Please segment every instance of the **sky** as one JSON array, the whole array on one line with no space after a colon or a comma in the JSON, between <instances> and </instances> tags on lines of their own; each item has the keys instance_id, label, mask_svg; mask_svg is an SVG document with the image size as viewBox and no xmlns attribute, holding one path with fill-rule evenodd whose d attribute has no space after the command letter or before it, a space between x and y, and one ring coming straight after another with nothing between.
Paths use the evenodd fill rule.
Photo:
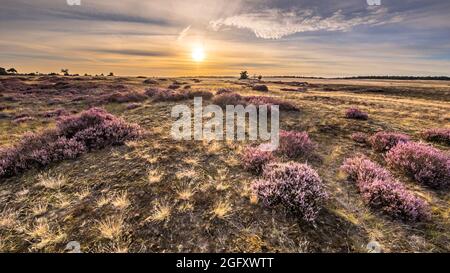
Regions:
<instances>
[{"instance_id":1,"label":"sky","mask_svg":"<svg viewBox=\"0 0 450 273\"><path fill-rule=\"evenodd\" d=\"M20 72L57 72L66 67L71 73L86 74L112 73L125 76L177 76L224 75L237 76L241 70L247 70L252 75L284 75L333 77L363 75L450 75L450 0L382 0L380 5L368 5L372 0L201 0L123 0L119 1L103 0L79 0L81 5L68 5L76 0L0 0L0 67L14 67Z\"/></svg>"}]
</instances>

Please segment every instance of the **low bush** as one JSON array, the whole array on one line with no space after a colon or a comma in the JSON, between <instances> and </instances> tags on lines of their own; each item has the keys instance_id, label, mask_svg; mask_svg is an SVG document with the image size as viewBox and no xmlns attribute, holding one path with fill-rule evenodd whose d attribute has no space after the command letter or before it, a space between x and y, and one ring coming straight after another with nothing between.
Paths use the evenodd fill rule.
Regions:
<instances>
[{"instance_id":1,"label":"low bush","mask_svg":"<svg viewBox=\"0 0 450 273\"><path fill-rule=\"evenodd\" d=\"M356 141L354 142L363 143L367 143L368 139L368 135L364 133L360 132L356 132L351 135L352 140Z\"/></svg>"},{"instance_id":2,"label":"low bush","mask_svg":"<svg viewBox=\"0 0 450 273\"><path fill-rule=\"evenodd\" d=\"M406 189L403 184L395 180L387 170L363 156L356 156L346 160L340 169L346 172L351 180L355 181L359 191L362 195L364 202L374 209L379 209L393 217L410 221L422 221L430 219L430 209L428 204L423 200Z\"/></svg>"},{"instance_id":3,"label":"low bush","mask_svg":"<svg viewBox=\"0 0 450 273\"><path fill-rule=\"evenodd\" d=\"M153 79L147 79L142 82L145 84L153 84L151 85L155 84L158 84L158 81Z\"/></svg>"},{"instance_id":4,"label":"low bush","mask_svg":"<svg viewBox=\"0 0 450 273\"><path fill-rule=\"evenodd\" d=\"M368 139L373 149L378 152L386 152L388 151L399 143L404 143L409 141L410 137L407 135L399 133L382 131L376 133Z\"/></svg>"},{"instance_id":5,"label":"low bush","mask_svg":"<svg viewBox=\"0 0 450 273\"><path fill-rule=\"evenodd\" d=\"M185 91L187 92L187 96L191 99L192 99L196 97L201 97L206 100L211 99L214 95L210 92L206 91L202 91L196 90L198 91Z\"/></svg>"},{"instance_id":6,"label":"low bush","mask_svg":"<svg viewBox=\"0 0 450 273\"><path fill-rule=\"evenodd\" d=\"M226 93L214 97L213 99L213 103L220 106L225 108L228 105L243 105L246 103L245 102L242 97L238 94L234 93Z\"/></svg>"},{"instance_id":7,"label":"low bush","mask_svg":"<svg viewBox=\"0 0 450 273\"><path fill-rule=\"evenodd\" d=\"M267 86L265 85L254 85L252 88L252 90L264 92L268 92L269 90Z\"/></svg>"},{"instance_id":8,"label":"low bush","mask_svg":"<svg viewBox=\"0 0 450 273\"><path fill-rule=\"evenodd\" d=\"M265 166L270 162L274 160L274 157L271 151L265 151L257 147L248 147L246 148L245 148L242 154L241 158L244 169L254 174L258 175L262 173L264 166Z\"/></svg>"},{"instance_id":9,"label":"low bush","mask_svg":"<svg viewBox=\"0 0 450 273\"><path fill-rule=\"evenodd\" d=\"M150 97L155 101L178 101L188 99L187 93L185 92L179 92L167 89L161 88L150 88L146 90L145 94Z\"/></svg>"},{"instance_id":10,"label":"low bush","mask_svg":"<svg viewBox=\"0 0 450 273\"><path fill-rule=\"evenodd\" d=\"M450 145L450 128L432 128L434 129L429 129L422 132L421 135L425 140L429 141L442 143L448 145Z\"/></svg>"},{"instance_id":11,"label":"low bush","mask_svg":"<svg viewBox=\"0 0 450 273\"><path fill-rule=\"evenodd\" d=\"M114 116L99 108L93 108L77 115L67 116L63 117L59 120L55 129L50 129L37 133L25 134L21 140L12 147L2 148L0 151L0 177L10 176L31 168L43 166L59 160L74 158L83 153L95 149L99 149L111 145L117 145L122 144L126 141L135 139L142 135L143 131L138 125L126 123L123 119Z\"/></svg>"},{"instance_id":12,"label":"low bush","mask_svg":"<svg viewBox=\"0 0 450 273\"><path fill-rule=\"evenodd\" d=\"M346 118L353 119L363 120L367 120L368 118L368 114L356 108L351 108L347 109L345 114Z\"/></svg>"},{"instance_id":13,"label":"low bush","mask_svg":"<svg viewBox=\"0 0 450 273\"><path fill-rule=\"evenodd\" d=\"M305 221L314 222L324 202L329 198L324 184L316 171L307 165L293 162L287 163L270 163L264 169L263 178L252 183L252 188L264 205L271 207L281 204L290 211L301 216Z\"/></svg>"},{"instance_id":14,"label":"low bush","mask_svg":"<svg viewBox=\"0 0 450 273\"><path fill-rule=\"evenodd\" d=\"M307 132L289 131L280 130L279 135L279 146L277 152L289 158L306 157L310 156L310 155L317 145L311 141Z\"/></svg>"},{"instance_id":15,"label":"low bush","mask_svg":"<svg viewBox=\"0 0 450 273\"><path fill-rule=\"evenodd\" d=\"M124 93L116 92L116 93L106 96L105 101L111 103L123 103L136 102L140 102L144 101L149 98L144 94L137 92L128 92Z\"/></svg>"},{"instance_id":16,"label":"low bush","mask_svg":"<svg viewBox=\"0 0 450 273\"><path fill-rule=\"evenodd\" d=\"M447 188L450 183L450 158L449 154L441 151L431 146L422 143L412 142L408 142L406 143L400 143L389 151L386 155L386 160L389 166L393 168L398 169L408 174L420 183L435 188Z\"/></svg>"},{"instance_id":17,"label":"low bush","mask_svg":"<svg viewBox=\"0 0 450 273\"><path fill-rule=\"evenodd\" d=\"M231 93L234 92L230 89L226 88L219 88L216 93L216 95L219 95L227 93Z\"/></svg>"}]
</instances>

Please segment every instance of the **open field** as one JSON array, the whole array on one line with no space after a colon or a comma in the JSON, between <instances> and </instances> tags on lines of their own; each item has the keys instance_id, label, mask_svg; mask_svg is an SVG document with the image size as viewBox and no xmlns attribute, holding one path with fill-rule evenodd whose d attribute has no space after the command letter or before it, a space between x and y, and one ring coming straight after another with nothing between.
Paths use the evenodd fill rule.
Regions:
<instances>
[{"instance_id":1,"label":"open field","mask_svg":"<svg viewBox=\"0 0 450 273\"><path fill-rule=\"evenodd\" d=\"M83 252L367 252L366 244L377 241L384 252L450 252L450 195L447 189L431 189L398 172L392 172L405 186L430 204L432 214L430 221L415 223L395 219L365 205L354 184L349 182L339 169L345 159L357 153L363 153L382 166L386 166L383 156L366 145L353 142L351 134L357 132L372 134L381 130L399 132L409 135L413 140L421 140L419 133L428 128L444 128L450 126L450 83L445 81L264 79L260 83L268 86L269 92L252 91L253 82L234 79L201 78L154 79L150 84L144 83L145 78L125 77L50 77L0 76L0 147L16 144L26 132L36 132L53 127L60 115L78 113L91 107L104 107L108 112L141 126L148 132L142 139L86 153L75 159L53 163L44 168L35 168L11 177L0 178L0 252L64 252L67 242L78 241ZM244 170L239 155L248 143L230 142L174 141L170 135L172 106L182 103L192 105L193 100L173 102L156 102L142 95L148 87L168 87L175 82L183 89L208 91L214 93L221 88L227 88L244 96L259 95L278 97L293 104L301 111L281 111L280 128L286 130L306 131L317 146L308 162L320 175L330 196L314 224L308 223L278 207L270 209L262 205L249 187L256 177ZM369 120L345 119L345 111L353 105L368 113ZM296 81L308 81L307 91L281 91L298 88ZM437 148L448 153L450 148L443 143L431 143ZM134 94L132 99L122 99L121 94ZM204 99L204 106L213 102Z\"/></svg>"}]
</instances>

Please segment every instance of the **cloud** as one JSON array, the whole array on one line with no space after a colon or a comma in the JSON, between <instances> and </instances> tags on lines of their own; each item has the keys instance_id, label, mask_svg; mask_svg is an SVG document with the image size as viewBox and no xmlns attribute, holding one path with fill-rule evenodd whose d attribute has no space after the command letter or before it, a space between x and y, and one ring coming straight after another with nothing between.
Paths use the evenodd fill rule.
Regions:
<instances>
[{"instance_id":1,"label":"cloud","mask_svg":"<svg viewBox=\"0 0 450 273\"><path fill-rule=\"evenodd\" d=\"M120 55L133 56L154 57L165 57L174 55L171 52L167 51L156 51L144 50L124 49L88 49L85 51L90 51L100 53L113 54Z\"/></svg>"},{"instance_id":2,"label":"cloud","mask_svg":"<svg viewBox=\"0 0 450 273\"><path fill-rule=\"evenodd\" d=\"M179 41L183 40L183 39L188 33L191 27L191 25L189 25L189 26L182 30L179 34L177 40Z\"/></svg>"},{"instance_id":3,"label":"cloud","mask_svg":"<svg viewBox=\"0 0 450 273\"><path fill-rule=\"evenodd\" d=\"M269 39L279 39L283 37L297 33L317 31L348 31L355 26L370 25L379 25L401 21L402 17L397 14L389 14L387 8L378 8L374 9L369 9L366 14L359 13L348 16L344 15L340 9L328 17L323 17L314 13L312 10L305 10L299 11L297 10L285 11L278 9L269 9L253 13L246 13L211 21L209 23L210 27L217 32L224 27L233 27L241 29L250 29L258 38Z\"/></svg>"}]
</instances>

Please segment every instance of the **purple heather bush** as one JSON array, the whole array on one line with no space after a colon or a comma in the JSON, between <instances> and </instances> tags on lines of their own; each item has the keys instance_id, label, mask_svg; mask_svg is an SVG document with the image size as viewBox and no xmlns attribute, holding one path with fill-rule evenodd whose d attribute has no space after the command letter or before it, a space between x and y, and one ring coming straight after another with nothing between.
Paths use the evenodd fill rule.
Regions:
<instances>
[{"instance_id":1,"label":"purple heather bush","mask_svg":"<svg viewBox=\"0 0 450 273\"><path fill-rule=\"evenodd\" d=\"M399 143L404 143L409 141L410 137L407 135L399 133L380 131L382 132L378 132L369 138L369 141L373 149L378 152L386 152L388 151Z\"/></svg>"},{"instance_id":2,"label":"purple heather bush","mask_svg":"<svg viewBox=\"0 0 450 273\"><path fill-rule=\"evenodd\" d=\"M432 128L434 129L429 129L422 132L421 135L424 139L428 141L439 142L448 145L450 145L450 128Z\"/></svg>"},{"instance_id":3,"label":"purple heather bush","mask_svg":"<svg viewBox=\"0 0 450 273\"><path fill-rule=\"evenodd\" d=\"M430 219L430 209L428 203L415 195L406 189L403 184L394 179L390 173L385 169L363 156L354 156L356 157L346 159L341 169L346 172L351 180L355 181L359 191L361 194L365 203L374 209L379 209L393 217L410 221L422 221Z\"/></svg>"},{"instance_id":4,"label":"purple heather bush","mask_svg":"<svg viewBox=\"0 0 450 273\"><path fill-rule=\"evenodd\" d=\"M264 169L263 178L252 183L252 188L264 205L271 207L281 204L290 211L301 216L305 221L314 222L324 202L329 198L324 184L316 171L307 165L293 162L287 163L270 163Z\"/></svg>"},{"instance_id":5,"label":"purple heather bush","mask_svg":"<svg viewBox=\"0 0 450 273\"><path fill-rule=\"evenodd\" d=\"M356 132L351 135L352 140L356 141L354 142L363 143L367 143L368 139L368 135L364 133L360 132Z\"/></svg>"},{"instance_id":6,"label":"purple heather bush","mask_svg":"<svg viewBox=\"0 0 450 273\"><path fill-rule=\"evenodd\" d=\"M265 166L270 162L274 160L273 152L269 151L265 151L261 149L258 147L246 147L243 152L241 158L244 169L252 173L257 175L261 174Z\"/></svg>"},{"instance_id":7,"label":"purple heather bush","mask_svg":"<svg viewBox=\"0 0 450 273\"><path fill-rule=\"evenodd\" d=\"M368 114L362 111L357 108L351 108L347 109L345 114L346 118L352 119L367 120L368 118Z\"/></svg>"},{"instance_id":8,"label":"purple heather bush","mask_svg":"<svg viewBox=\"0 0 450 273\"><path fill-rule=\"evenodd\" d=\"M111 145L117 145L122 144L126 141L136 139L143 134L143 130L137 125L127 123L122 119L114 116L102 109L98 108L93 108L77 115L67 116L61 118L57 123L57 127L53 129L49 129L38 133L31 133L25 134L19 142L13 146L0 149L0 177L11 176L31 168L44 166L52 162L74 158L81 154L94 149L99 149Z\"/></svg>"},{"instance_id":9,"label":"purple heather bush","mask_svg":"<svg viewBox=\"0 0 450 273\"><path fill-rule=\"evenodd\" d=\"M281 154L290 158L304 157L308 157L312 152L315 149L316 145L309 137L308 132L288 131L280 130L279 135L279 146L277 151Z\"/></svg>"},{"instance_id":10,"label":"purple heather bush","mask_svg":"<svg viewBox=\"0 0 450 273\"><path fill-rule=\"evenodd\" d=\"M447 188L450 184L450 155L426 144L414 142L409 142L405 143L400 143L389 151L386 155L386 160L389 166L393 168L398 169L408 174L420 183L435 188Z\"/></svg>"}]
</instances>

